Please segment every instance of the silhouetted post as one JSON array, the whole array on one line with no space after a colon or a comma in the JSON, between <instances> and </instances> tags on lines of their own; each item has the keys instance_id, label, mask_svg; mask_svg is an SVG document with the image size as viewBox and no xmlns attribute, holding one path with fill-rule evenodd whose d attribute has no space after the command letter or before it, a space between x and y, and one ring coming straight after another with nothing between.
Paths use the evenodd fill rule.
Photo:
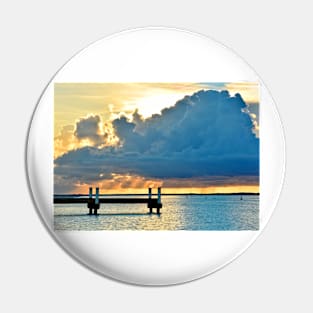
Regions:
<instances>
[{"instance_id":1,"label":"silhouetted post","mask_svg":"<svg viewBox=\"0 0 313 313\"><path fill-rule=\"evenodd\" d=\"M96 187L95 203L94 209L94 213L95 215L99 214L97 212L100 206L99 203L99 187Z\"/></svg>"},{"instance_id":2,"label":"silhouetted post","mask_svg":"<svg viewBox=\"0 0 313 313\"><path fill-rule=\"evenodd\" d=\"M93 203L92 195L93 197L92 192L92 187L89 187L89 197L87 206L89 209L89 215L93 214L92 213L93 204L92 201Z\"/></svg>"},{"instance_id":3,"label":"silhouetted post","mask_svg":"<svg viewBox=\"0 0 313 313\"><path fill-rule=\"evenodd\" d=\"M158 187L158 202L157 200L158 204L161 204L161 187Z\"/></svg>"},{"instance_id":4,"label":"silhouetted post","mask_svg":"<svg viewBox=\"0 0 313 313\"><path fill-rule=\"evenodd\" d=\"M150 186L148 189L148 201L149 213L151 214L153 213L152 202L151 204L152 194L152 189Z\"/></svg>"},{"instance_id":5,"label":"silhouetted post","mask_svg":"<svg viewBox=\"0 0 313 313\"><path fill-rule=\"evenodd\" d=\"M95 202L97 204L99 204L99 187L96 187L96 191Z\"/></svg>"},{"instance_id":6,"label":"silhouetted post","mask_svg":"<svg viewBox=\"0 0 313 313\"><path fill-rule=\"evenodd\" d=\"M157 214L160 214L161 197L161 187L158 187L158 192L157 207Z\"/></svg>"},{"instance_id":7,"label":"silhouetted post","mask_svg":"<svg viewBox=\"0 0 313 313\"><path fill-rule=\"evenodd\" d=\"M150 201L152 197L152 189L150 186L148 189L148 195Z\"/></svg>"}]
</instances>

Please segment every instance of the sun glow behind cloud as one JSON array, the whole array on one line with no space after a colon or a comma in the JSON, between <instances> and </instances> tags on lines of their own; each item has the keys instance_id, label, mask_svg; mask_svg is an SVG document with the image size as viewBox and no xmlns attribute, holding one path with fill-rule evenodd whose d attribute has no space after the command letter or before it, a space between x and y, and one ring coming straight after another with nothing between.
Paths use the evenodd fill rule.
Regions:
<instances>
[{"instance_id":1,"label":"sun glow behind cloud","mask_svg":"<svg viewBox=\"0 0 313 313\"><path fill-rule=\"evenodd\" d=\"M163 109L173 107L177 101L200 90L228 90L233 97L237 92L241 94L250 109L253 105L254 111L248 112L253 123L256 133L258 133L258 96L258 85L251 83L166 83L141 83L69 84L55 84L55 159L71 151L80 150L86 147L95 147L100 151L107 147L124 145L113 126L112 121L118 121L123 115L131 122L135 117L134 112L138 111L138 116L144 121L156 114L160 114ZM55 177L56 183L65 187L64 192L86 193L87 188L90 183L99 185L101 189L105 190L110 193L126 193L145 192L149 186L163 186L166 193L185 193L246 192L259 192L258 184L255 180L247 181L243 179L225 181L221 184L217 181L205 182L196 176L191 180L173 179L157 179L130 174L128 175L113 173L108 177L107 173L99 171L98 178L92 182L86 178L64 181L63 177ZM137 131L140 131L140 119L137 123ZM91 129L92 133L87 132Z\"/></svg>"}]
</instances>

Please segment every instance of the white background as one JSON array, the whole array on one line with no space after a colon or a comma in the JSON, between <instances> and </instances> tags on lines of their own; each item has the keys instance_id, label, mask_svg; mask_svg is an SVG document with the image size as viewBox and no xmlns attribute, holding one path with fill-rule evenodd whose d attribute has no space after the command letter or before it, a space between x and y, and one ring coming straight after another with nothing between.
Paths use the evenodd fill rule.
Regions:
<instances>
[{"instance_id":1,"label":"white background","mask_svg":"<svg viewBox=\"0 0 313 313\"><path fill-rule=\"evenodd\" d=\"M180 311L247 312L281 311L288 312L311 312L313 308L311 296L313 275L312 231L313 209L311 202L312 150L311 130L312 112L312 43L309 1L286 2L218 1L194 1L190 2L157 0L159 1L88 1L83 6L74 1L52 1L48 2L32 1L13 1L1 4L0 13L1 56L0 60L1 112L1 135L2 151L0 164L2 207L0 219L1 241L1 293L0 309L4 312L32 311L119 312L129 311L140 312ZM206 278L180 286L156 288L125 285L96 275L75 262L52 240L39 220L30 198L25 176L24 155L26 135L33 109L41 92L53 74L69 57L94 40L124 29L151 25L172 26L202 33L216 39L230 47L251 64L270 89L279 109L286 133L287 155L286 181L278 207L264 232L242 256L222 270Z\"/></svg>"}]
</instances>

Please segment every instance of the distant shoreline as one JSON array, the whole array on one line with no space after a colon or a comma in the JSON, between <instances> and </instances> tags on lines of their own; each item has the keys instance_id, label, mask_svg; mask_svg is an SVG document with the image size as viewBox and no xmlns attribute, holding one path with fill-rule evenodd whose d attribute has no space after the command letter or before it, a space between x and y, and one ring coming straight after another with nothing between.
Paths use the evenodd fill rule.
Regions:
<instances>
[{"instance_id":1,"label":"distant shoreline","mask_svg":"<svg viewBox=\"0 0 313 313\"><path fill-rule=\"evenodd\" d=\"M250 196L254 195L255 196L260 195L260 193L244 192L240 192L238 193L162 193L162 196L195 196L193 195L200 196L218 196L220 195L225 196L230 195L235 196L233 195L244 196ZM145 193L142 193L138 194L100 194L100 196L146 196L149 194ZM69 196L75 197L88 196L88 194L54 194L54 197ZM154 193L153 193L152 195L158 195Z\"/></svg>"}]
</instances>

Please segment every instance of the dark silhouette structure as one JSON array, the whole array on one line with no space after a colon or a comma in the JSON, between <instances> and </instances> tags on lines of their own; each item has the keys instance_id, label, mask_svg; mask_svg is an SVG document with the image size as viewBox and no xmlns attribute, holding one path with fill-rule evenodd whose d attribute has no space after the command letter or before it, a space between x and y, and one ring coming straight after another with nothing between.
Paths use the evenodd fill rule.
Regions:
<instances>
[{"instance_id":1,"label":"dark silhouette structure","mask_svg":"<svg viewBox=\"0 0 313 313\"><path fill-rule=\"evenodd\" d=\"M117 204L117 203L121 204L134 203L134 204L138 203L146 203L149 209L149 213L152 214L155 207L157 212L155 213L160 214L160 209L162 208L161 197L161 187L158 187L158 191L157 198L152 198L152 188L148 188L148 198L124 198L120 197L114 198L99 198L99 187L96 187L95 199L93 196L93 188L89 186L89 197L87 198L58 197L54 197L54 204L66 204L83 203L87 203L87 207L89 210L89 215L98 215L98 211L101 203L105 203L109 204L112 203Z\"/></svg>"}]
</instances>

